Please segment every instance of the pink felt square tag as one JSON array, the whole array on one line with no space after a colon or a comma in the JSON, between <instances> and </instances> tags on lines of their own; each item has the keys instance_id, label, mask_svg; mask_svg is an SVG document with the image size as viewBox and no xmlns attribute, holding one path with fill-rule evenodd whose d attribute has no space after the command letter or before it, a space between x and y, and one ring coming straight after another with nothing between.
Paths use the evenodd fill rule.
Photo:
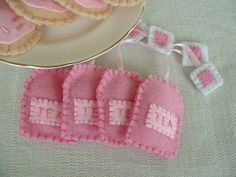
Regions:
<instances>
[{"instance_id":1,"label":"pink felt square tag","mask_svg":"<svg viewBox=\"0 0 236 177\"><path fill-rule=\"evenodd\" d=\"M130 33L128 37L129 38L134 39L140 41L144 39L147 35L148 31L148 28L146 24L141 20L136 26Z\"/></svg>"},{"instance_id":2,"label":"pink felt square tag","mask_svg":"<svg viewBox=\"0 0 236 177\"><path fill-rule=\"evenodd\" d=\"M100 135L98 127L98 108L96 96L96 90L99 83L106 69L102 67L97 67L91 64L89 65L82 64L84 65L75 65L72 70L69 74L63 86L64 90L63 89L64 97L63 112L64 114L62 126L62 135L65 139L82 140L96 140L100 139Z\"/></svg>"},{"instance_id":3,"label":"pink felt square tag","mask_svg":"<svg viewBox=\"0 0 236 177\"><path fill-rule=\"evenodd\" d=\"M205 44L190 42L183 42L183 44L187 45L192 51L196 57L198 61L199 60L202 63L207 63L209 61L208 50L207 46ZM183 52L183 56L182 65L185 66L195 66L193 62L191 61L193 60L189 54L187 50L184 49Z\"/></svg>"},{"instance_id":4,"label":"pink felt square tag","mask_svg":"<svg viewBox=\"0 0 236 177\"><path fill-rule=\"evenodd\" d=\"M223 80L221 76L214 65L211 63L206 63L199 67L190 74L190 77L197 88L198 89L205 95L207 95L212 92L218 88L223 85Z\"/></svg>"},{"instance_id":5,"label":"pink felt square tag","mask_svg":"<svg viewBox=\"0 0 236 177\"><path fill-rule=\"evenodd\" d=\"M62 87L64 80L68 74L68 70L64 69L56 69L54 70L34 70L31 75L29 79L25 82L24 92L22 102L20 124L20 131L21 135L31 138L41 140L47 140L62 143L68 143L73 141L61 138L61 127L63 114L62 113L62 107L63 97L62 93L63 91Z\"/></svg>"},{"instance_id":6,"label":"pink felt square tag","mask_svg":"<svg viewBox=\"0 0 236 177\"><path fill-rule=\"evenodd\" d=\"M145 150L151 152L161 155L168 158L176 156L180 140L180 135L182 123L184 108L182 96L180 95L179 91L176 87L171 85L169 82L156 77L157 76L149 76L139 87L134 107L133 117L132 117L128 131L126 136L128 141L135 146Z\"/></svg>"},{"instance_id":7,"label":"pink felt square tag","mask_svg":"<svg viewBox=\"0 0 236 177\"><path fill-rule=\"evenodd\" d=\"M174 36L173 34L166 31L162 29L155 26L151 26L149 30L148 42L149 46L150 46L157 49L160 53L164 54L169 55L171 54L174 42Z\"/></svg>"},{"instance_id":8,"label":"pink felt square tag","mask_svg":"<svg viewBox=\"0 0 236 177\"><path fill-rule=\"evenodd\" d=\"M135 97L137 89L141 81L139 74L125 71L113 70L107 70L104 75L97 89L97 95L99 115L99 128L101 133L101 137L103 141L111 144L118 145L127 145L125 141L125 137L127 130L127 125L129 124L130 118L132 114L133 108L133 104Z\"/></svg>"}]
</instances>

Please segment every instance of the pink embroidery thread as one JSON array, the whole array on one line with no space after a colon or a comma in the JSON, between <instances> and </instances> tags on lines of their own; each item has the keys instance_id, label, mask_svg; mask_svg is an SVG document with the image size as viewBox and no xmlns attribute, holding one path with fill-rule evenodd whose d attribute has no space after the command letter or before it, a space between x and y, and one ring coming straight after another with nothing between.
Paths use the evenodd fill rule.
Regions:
<instances>
[{"instance_id":1,"label":"pink embroidery thread","mask_svg":"<svg viewBox=\"0 0 236 177\"><path fill-rule=\"evenodd\" d=\"M128 125L130 119L132 107L133 107L133 102L129 101L114 100L110 100L109 105L110 105L109 109L110 113L109 112L110 119L110 121L109 119L111 125Z\"/></svg>"},{"instance_id":2,"label":"pink embroidery thread","mask_svg":"<svg viewBox=\"0 0 236 177\"><path fill-rule=\"evenodd\" d=\"M177 120L172 113L171 113L165 109L160 106L158 106L155 104L151 104L149 110L146 121L146 127L153 129L165 135L171 139L174 139L175 137L177 126Z\"/></svg>"},{"instance_id":3,"label":"pink embroidery thread","mask_svg":"<svg viewBox=\"0 0 236 177\"><path fill-rule=\"evenodd\" d=\"M157 32L155 35L155 41L158 45L162 47L166 47L166 46L168 43L168 37L169 39L168 35L162 32Z\"/></svg>"},{"instance_id":4,"label":"pink embroidery thread","mask_svg":"<svg viewBox=\"0 0 236 177\"><path fill-rule=\"evenodd\" d=\"M191 49L199 61L201 61L203 57L202 52L200 47L196 46L190 46ZM189 57L191 57L190 55Z\"/></svg>"},{"instance_id":5,"label":"pink embroidery thread","mask_svg":"<svg viewBox=\"0 0 236 177\"><path fill-rule=\"evenodd\" d=\"M142 30L140 26L138 26L132 31L131 31L130 35L129 33L130 37L134 38L132 37L138 36L136 35L140 33L138 32Z\"/></svg>"},{"instance_id":6,"label":"pink embroidery thread","mask_svg":"<svg viewBox=\"0 0 236 177\"><path fill-rule=\"evenodd\" d=\"M157 51L161 53L166 55L170 55L172 53L174 45L174 36L173 34L159 28L155 26L151 26L149 30L148 43L149 47L153 48Z\"/></svg>"},{"instance_id":7,"label":"pink embroidery thread","mask_svg":"<svg viewBox=\"0 0 236 177\"><path fill-rule=\"evenodd\" d=\"M42 99L32 98L31 100L30 115L29 120L33 123L43 124L48 125L52 125L61 126L62 112L62 103L60 103L56 101L50 101L46 99Z\"/></svg>"},{"instance_id":8,"label":"pink embroidery thread","mask_svg":"<svg viewBox=\"0 0 236 177\"><path fill-rule=\"evenodd\" d=\"M198 74L198 76L200 80L204 87L206 87L213 83L215 79L214 78L214 77L210 71L210 70L206 68L206 69Z\"/></svg>"},{"instance_id":9,"label":"pink embroidery thread","mask_svg":"<svg viewBox=\"0 0 236 177\"><path fill-rule=\"evenodd\" d=\"M84 99L74 99L74 115L75 123L78 124L84 124L93 125L97 125L98 113L97 101L90 100Z\"/></svg>"},{"instance_id":10,"label":"pink embroidery thread","mask_svg":"<svg viewBox=\"0 0 236 177\"><path fill-rule=\"evenodd\" d=\"M206 63L194 70L190 75L190 77L193 82L197 88L198 89L205 95L206 95L212 92L218 88L223 85L223 80L221 76L213 64L209 62L210 63Z\"/></svg>"}]
</instances>

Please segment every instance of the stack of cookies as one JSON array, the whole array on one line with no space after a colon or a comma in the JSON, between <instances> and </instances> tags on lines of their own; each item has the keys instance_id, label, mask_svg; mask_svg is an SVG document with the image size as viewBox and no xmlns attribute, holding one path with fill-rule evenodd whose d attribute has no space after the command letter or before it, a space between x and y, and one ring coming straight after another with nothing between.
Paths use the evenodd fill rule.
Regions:
<instances>
[{"instance_id":1,"label":"stack of cookies","mask_svg":"<svg viewBox=\"0 0 236 177\"><path fill-rule=\"evenodd\" d=\"M41 30L42 25L57 25L69 23L73 21L78 15L84 17L86 17L98 20L104 19L108 17L112 12L114 6L133 6L139 4L145 0L0 0L0 55L4 56L17 55L25 52L29 50L40 40Z\"/></svg>"}]
</instances>

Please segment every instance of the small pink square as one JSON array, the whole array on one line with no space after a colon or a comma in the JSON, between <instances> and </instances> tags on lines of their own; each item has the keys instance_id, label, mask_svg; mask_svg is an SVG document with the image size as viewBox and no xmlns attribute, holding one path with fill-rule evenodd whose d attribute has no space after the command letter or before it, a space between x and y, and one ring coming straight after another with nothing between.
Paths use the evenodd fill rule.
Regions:
<instances>
[{"instance_id":1,"label":"small pink square","mask_svg":"<svg viewBox=\"0 0 236 177\"><path fill-rule=\"evenodd\" d=\"M130 37L134 38L141 32L139 31L143 31L142 30L140 26L136 26L134 30L132 30L130 34L129 33Z\"/></svg>"},{"instance_id":2,"label":"small pink square","mask_svg":"<svg viewBox=\"0 0 236 177\"><path fill-rule=\"evenodd\" d=\"M156 32L155 35L155 43L159 45L159 46L163 48L166 47L169 41L169 37L166 33L162 32Z\"/></svg>"},{"instance_id":3,"label":"small pink square","mask_svg":"<svg viewBox=\"0 0 236 177\"><path fill-rule=\"evenodd\" d=\"M149 76L139 87L135 101L133 115L130 122L126 137L129 142L133 145L146 151L161 155L168 158L176 156L178 150L180 139L180 135L184 110L183 99L178 89L167 81L159 78L155 76Z\"/></svg>"},{"instance_id":4,"label":"small pink square","mask_svg":"<svg viewBox=\"0 0 236 177\"><path fill-rule=\"evenodd\" d=\"M218 88L223 85L223 80L221 76L215 67L212 63L206 63L199 67L190 74L190 77L193 82L198 89L205 95L206 95L212 92Z\"/></svg>"},{"instance_id":5,"label":"small pink square","mask_svg":"<svg viewBox=\"0 0 236 177\"><path fill-rule=\"evenodd\" d=\"M201 43L189 42L183 42L183 44L188 46L192 51L195 56L200 62L201 64L206 63L209 61L208 53L208 49L206 45ZM182 65L185 66L195 66L193 62L193 59L191 55L190 55L188 50L184 49L183 50L183 56Z\"/></svg>"},{"instance_id":6,"label":"small pink square","mask_svg":"<svg viewBox=\"0 0 236 177\"><path fill-rule=\"evenodd\" d=\"M199 79L204 87L205 88L212 84L215 80L214 76L208 68L204 69L206 70L201 71L198 75Z\"/></svg>"},{"instance_id":7,"label":"small pink square","mask_svg":"<svg viewBox=\"0 0 236 177\"><path fill-rule=\"evenodd\" d=\"M163 54L170 55L172 51L171 49L173 48L174 40L174 36L173 34L159 28L155 26L151 26L149 30L148 43L150 47L154 48L159 51L159 52Z\"/></svg>"},{"instance_id":8,"label":"small pink square","mask_svg":"<svg viewBox=\"0 0 236 177\"><path fill-rule=\"evenodd\" d=\"M191 49L199 61L202 61L203 57L202 50L200 47L196 46L190 46ZM189 57L190 57L190 56L189 55Z\"/></svg>"},{"instance_id":9,"label":"small pink square","mask_svg":"<svg viewBox=\"0 0 236 177\"><path fill-rule=\"evenodd\" d=\"M142 21L140 21L136 27L131 31L128 37L129 38L136 39L134 40L139 40L139 41L145 38L146 36L147 38L147 30L148 28L146 24Z\"/></svg>"}]
</instances>

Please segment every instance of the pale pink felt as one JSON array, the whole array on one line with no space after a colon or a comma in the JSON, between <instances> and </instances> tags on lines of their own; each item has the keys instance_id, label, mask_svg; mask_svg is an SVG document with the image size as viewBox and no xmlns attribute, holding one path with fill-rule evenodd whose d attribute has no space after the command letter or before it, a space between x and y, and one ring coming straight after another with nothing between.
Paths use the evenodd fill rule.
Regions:
<instances>
[{"instance_id":1,"label":"pale pink felt","mask_svg":"<svg viewBox=\"0 0 236 177\"><path fill-rule=\"evenodd\" d=\"M201 61L203 58L202 49L200 47L196 46L190 46L191 49L199 61Z\"/></svg>"},{"instance_id":2,"label":"pale pink felt","mask_svg":"<svg viewBox=\"0 0 236 177\"><path fill-rule=\"evenodd\" d=\"M45 122L45 119L40 120L35 119L32 112L33 111L31 106L35 104L34 103L36 99L40 100L41 99L44 105L48 104L44 101L48 99L48 102L52 102L56 104L63 102L63 89L62 85L69 71L65 69L56 69L54 70L34 70L29 78L25 83L21 109L20 130L21 135L34 139L41 140L46 140L55 142L60 143L71 143L72 141L61 138L61 115L58 115L59 120L56 122L52 122L52 125L49 121ZM34 121L29 119L33 117Z\"/></svg>"},{"instance_id":3,"label":"pale pink felt","mask_svg":"<svg viewBox=\"0 0 236 177\"><path fill-rule=\"evenodd\" d=\"M112 100L116 100L122 104L129 105L130 102L134 102L135 97L137 89L141 81L139 74L131 72L115 70L107 70L104 75L97 89L97 97L99 109L99 129L101 133L101 138L103 142L115 145L128 146L131 145L127 144L125 136L127 131L127 127L126 122L130 123L127 121L119 120L117 124L112 121L110 123L110 105ZM132 109L131 113L134 110Z\"/></svg>"},{"instance_id":4,"label":"pale pink felt","mask_svg":"<svg viewBox=\"0 0 236 177\"><path fill-rule=\"evenodd\" d=\"M11 44L19 40L25 36L27 34L31 32L35 29L36 26L32 23L28 21L21 17L17 16L15 12L12 10L10 8L7 3L3 0L1 0L0 3L0 44Z\"/></svg>"},{"instance_id":5,"label":"pale pink felt","mask_svg":"<svg viewBox=\"0 0 236 177\"><path fill-rule=\"evenodd\" d=\"M168 158L175 157L177 153L179 145L180 140L180 136L182 124L182 120L184 111L183 99L178 89L167 81L159 78L155 76L150 76L140 85L135 101L134 110L132 119L126 135L127 140L135 146L140 148L146 151L155 153L163 156ZM171 116L169 119L175 118L177 121L176 131L174 135L172 131L166 130L163 132L155 128L157 122L152 125L155 127L149 127L147 124L147 119L149 116L150 107L154 105L160 107L163 116L163 111Z\"/></svg>"},{"instance_id":6,"label":"pale pink felt","mask_svg":"<svg viewBox=\"0 0 236 177\"><path fill-rule=\"evenodd\" d=\"M140 26L136 26L134 30L131 31L129 35L130 35L131 38L137 37L136 36L140 33L138 32L142 30Z\"/></svg>"},{"instance_id":7,"label":"pale pink felt","mask_svg":"<svg viewBox=\"0 0 236 177\"><path fill-rule=\"evenodd\" d=\"M206 69L198 74L198 77L202 84L204 88L205 88L212 84L215 80L214 76L209 69L206 68Z\"/></svg>"},{"instance_id":8,"label":"pale pink felt","mask_svg":"<svg viewBox=\"0 0 236 177\"><path fill-rule=\"evenodd\" d=\"M68 10L62 6L58 3L53 0L23 0L23 2L29 6L36 8L42 9L46 9L47 10L59 13L64 13Z\"/></svg>"},{"instance_id":9,"label":"pale pink felt","mask_svg":"<svg viewBox=\"0 0 236 177\"><path fill-rule=\"evenodd\" d=\"M148 28L146 24L141 20L136 26L130 33L128 37L128 38L135 39L139 41L144 39L147 35L148 31Z\"/></svg>"},{"instance_id":10,"label":"pale pink felt","mask_svg":"<svg viewBox=\"0 0 236 177\"><path fill-rule=\"evenodd\" d=\"M162 32L156 32L155 37L155 39L154 39L157 44L161 47L166 47L169 41L169 37L166 33Z\"/></svg>"},{"instance_id":11,"label":"pale pink felt","mask_svg":"<svg viewBox=\"0 0 236 177\"><path fill-rule=\"evenodd\" d=\"M91 64L89 65L75 65L66 80L63 86L64 99L63 110L64 118L63 116L62 131L62 137L67 139L80 140L96 140L100 139L100 135L97 123L98 119L97 113L92 114L94 117L95 124L94 122L85 118L80 117L79 123L77 117L75 120L75 110L74 99L79 99L86 104L90 105L89 102L96 104L97 99L96 98L96 90L99 83L106 69L102 67L97 67ZM78 117L82 115L81 112ZM77 100L79 106L80 104Z\"/></svg>"},{"instance_id":12,"label":"pale pink felt","mask_svg":"<svg viewBox=\"0 0 236 177\"><path fill-rule=\"evenodd\" d=\"M155 26L151 26L149 29L148 42L149 45L154 48L157 48L159 52L163 54L170 55L172 52L172 50L174 42L174 36L173 34L159 28Z\"/></svg>"},{"instance_id":13,"label":"pale pink felt","mask_svg":"<svg viewBox=\"0 0 236 177\"><path fill-rule=\"evenodd\" d=\"M107 3L102 0L73 0L80 5L85 8L95 8L93 9L99 8L103 8L107 6Z\"/></svg>"},{"instance_id":14,"label":"pale pink felt","mask_svg":"<svg viewBox=\"0 0 236 177\"><path fill-rule=\"evenodd\" d=\"M109 121L111 125L128 125L131 115L133 106L133 102L131 101L127 101L115 100L111 99L109 102Z\"/></svg>"}]
</instances>

